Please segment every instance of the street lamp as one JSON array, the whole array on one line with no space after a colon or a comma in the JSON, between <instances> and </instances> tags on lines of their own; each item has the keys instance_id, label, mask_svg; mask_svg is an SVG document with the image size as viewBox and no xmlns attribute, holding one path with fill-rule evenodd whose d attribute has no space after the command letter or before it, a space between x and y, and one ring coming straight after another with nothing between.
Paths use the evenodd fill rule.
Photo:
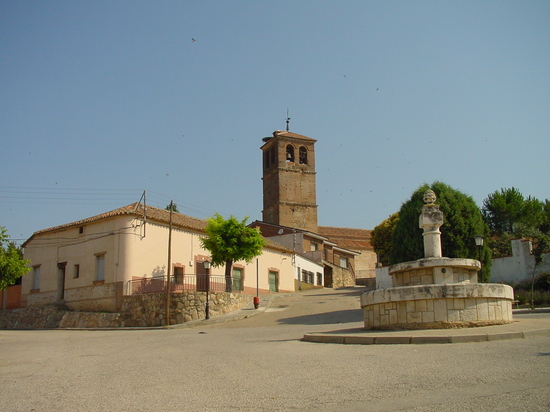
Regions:
<instances>
[{"instance_id":1,"label":"street lamp","mask_svg":"<svg viewBox=\"0 0 550 412\"><path fill-rule=\"evenodd\" d=\"M205 314L205 318L209 320L209 298L210 278L210 272L211 262L207 260L206 259L203 263L206 273L206 295Z\"/></svg>"},{"instance_id":2,"label":"street lamp","mask_svg":"<svg viewBox=\"0 0 550 412\"><path fill-rule=\"evenodd\" d=\"M481 274L481 269L482 261L481 263L482 255L482 249L484 241L484 239L482 235L477 235L474 237L475 241L477 247L478 245L479 253L480 271L480 276Z\"/></svg>"}]
</instances>

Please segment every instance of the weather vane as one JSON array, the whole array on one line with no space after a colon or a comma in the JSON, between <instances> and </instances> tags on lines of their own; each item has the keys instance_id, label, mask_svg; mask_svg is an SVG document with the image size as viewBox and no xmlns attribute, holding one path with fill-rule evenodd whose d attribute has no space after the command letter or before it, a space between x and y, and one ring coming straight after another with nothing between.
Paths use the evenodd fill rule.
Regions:
<instances>
[{"instance_id":1,"label":"weather vane","mask_svg":"<svg viewBox=\"0 0 550 412\"><path fill-rule=\"evenodd\" d=\"M289 113L289 109L287 108L286 126L286 131L289 131L289 124L290 120Z\"/></svg>"}]
</instances>

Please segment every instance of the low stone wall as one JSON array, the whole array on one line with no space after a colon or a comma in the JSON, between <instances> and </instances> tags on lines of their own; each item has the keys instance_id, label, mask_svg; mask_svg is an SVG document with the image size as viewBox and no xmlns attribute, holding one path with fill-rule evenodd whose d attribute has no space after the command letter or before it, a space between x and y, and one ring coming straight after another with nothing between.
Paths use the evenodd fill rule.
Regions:
<instances>
[{"instance_id":1,"label":"low stone wall","mask_svg":"<svg viewBox=\"0 0 550 412\"><path fill-rule=\"evenodd\" d=\"M0 310L0 329L39 329L62 328L108 328L161 326L165 324L165 313L166 295L162 293L145 295L125 296L122 303L123 311L111 313L107 312L87 312L73 311L62 305L54 305L38 306L9 310ZM170 324L179 324L193 320L205 319L206 293L202 292L171 293ZM252 302L254 296L235 293L229 293L221 292L209 294L210 310L210 316L213 317L236 311Z\"/></svg>"},{"instance_id":2,"label":"low stone wall","mask_svg":"<svg viewBox=\"0 0 550 412\"><path fill-rule=\"evenodd\" d=\"M0 329L45 329L68 328L116 328L124 326L125 314L119 313L83 312L68 311L66 307L54 305L48 305L39 307L31 307L9 310L0 311Z\"/></svg>"},{"instance_id":3,"label":"low stone wall","mask_svg":"<svg viewBox=\"0 0 550 412\"><path fill-rule=\"evenodd\" d=\"M166 295L163 293L141 295L125 296L123 302L123 311L128 313L128 318L125 323L125 326L160 326L165 324ZM205 315L206 293L202 292L191 292L171 293L170 324L179 324L190 321L204 319ZM252 302L253 297L249 295L245 295L237 293L217 292L209 293L209 309L211 318L217 316L235 311Z\"/></svg>"},{"instance_id":4,"label":"low stone wall","mask_svg":"<svg viewBox=\"0 0 550 412\"><path fill-rule=\"evenodd\" d=\"M503 324L512 322L512 311L513 289L507 285L493 284L450 284L446 285L433 285L392 288L365 293L361 297L361 307L363 308L365 329L420 329L470 327Z\"/></svg>"},{"instance_id":5,"label":"low stone wall","mask_svg":"<svg viewBox=\"0 0 550 412\"><path fill-rule=\"evenodd\" d=\"M125 320L127 315L123 313L88 312L81 312L70 311L65 312L59 324L58 328L119 328L125 326Z\"/></svg>"},{"instance_id":6,"label":"low stone wall","mask_svg":"<svg viewBox=\"0 0 550 412\"><path fill-rule=\"evenodd\" d=\"M41 307L31 307L0 311L0 329L32 329L53 328L57 328L65 312L54 306L43 306Z\"/></svg>"}]
</instances>

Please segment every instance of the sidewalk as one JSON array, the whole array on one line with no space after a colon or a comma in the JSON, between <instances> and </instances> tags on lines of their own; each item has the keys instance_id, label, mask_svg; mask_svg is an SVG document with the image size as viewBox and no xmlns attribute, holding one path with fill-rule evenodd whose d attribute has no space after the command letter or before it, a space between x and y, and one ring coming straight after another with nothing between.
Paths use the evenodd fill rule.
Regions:
<instances>
[{"instance_id":1,"label":"sidewalk","mask_svg":"<svg viewBox=\"0 0 550 412\"><path fill-rule=\"evenodd\" d=\"M506 325L500 325L471 328L445 329L411 330L379 331L364 331L362 322L347 323L347 329L338 329L330 331L307 333L303 335L302 341L319 343L358 344L370 345L375 344L416 344L439 343L458 343L492 341L508 339L521 339L540 336L550 336L550 308L532 310L526 309L519 309L513 310L514 322ZM191 321L181 324L168 326L170 328L185 328L236 321L258 315L269 310L274 300L281 297L281 295L266 294L260 296L260 305L257 309L251 304L240 310L206 320Z\"/></svg>"},{"instance_id":2,"label":"sidewalk","mask_svg":"<svg viewBox=\"0 0 550 412\"><path fill-rule=\"evenodd\" d=\"M318 333L309 333L304 335L303 340L308 342L350 344L415 344L438 343L459 343L492 341L510 339L519 339L544 336L550 336L550 310L546 309L534 310L513 310L514 320L511 324L469 328L447 329L406 330L384 331L366 331L362 327Z\"/></svg>"},{"instance_id":3,"label":"sidewalk","mask_svg":"<svg viewBox=\"0 0 550 412\"><path fill-rule=\"evenodd\" d=\"M184 323L161 327L159 328L169 328L171 329L186 328L205 325L230 322L247 318L257 315L264 312L270 308L274 297L279 295L268 294L260 295L260 303L258 309L255 309L253 303L251 303L239 310L219 316L212 317L209 319L205 319L190 321Z\"/></svg>"}]
</instances>

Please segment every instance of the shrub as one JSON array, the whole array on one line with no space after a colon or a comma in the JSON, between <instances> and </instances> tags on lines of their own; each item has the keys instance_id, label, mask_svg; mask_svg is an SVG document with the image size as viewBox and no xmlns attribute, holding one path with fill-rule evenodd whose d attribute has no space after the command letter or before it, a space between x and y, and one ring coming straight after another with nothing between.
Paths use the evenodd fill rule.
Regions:
<instances>
[{"instance_id":1,"label":"shrub","mask_svg":"<svg viewBox=\"0 0 550 412\"><path fill-rule=\"evenodd\" d=\"M550 272L546 272L548 273L543 273L538 276L535 278L534 287L535 290L546 291L550 291Z\"/></svg>"}]
</instances>

